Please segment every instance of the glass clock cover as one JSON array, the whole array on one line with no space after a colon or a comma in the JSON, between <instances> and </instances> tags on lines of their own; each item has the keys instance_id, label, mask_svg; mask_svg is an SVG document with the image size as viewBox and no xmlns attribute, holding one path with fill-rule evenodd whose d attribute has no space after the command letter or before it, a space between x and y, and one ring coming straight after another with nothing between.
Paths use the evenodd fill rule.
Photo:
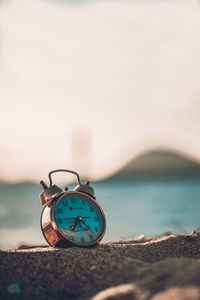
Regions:
<instances>
[{"instance_id":1,"label":"glass clock cover","mask_svg":"<svg viewBox=\"0 0 200 300\"><path fill-rule=\"evenodd\" d=\"M70 241L75 244L80 245L88 245L93 244L100 240L104 232L105 224L105 218L102 210L96 201L85 195L81 193L75 193L71 192L63 195L58 201L55 210L55 214L54 218L57 226L62 235Z\"/></svg>"}]
</instances>

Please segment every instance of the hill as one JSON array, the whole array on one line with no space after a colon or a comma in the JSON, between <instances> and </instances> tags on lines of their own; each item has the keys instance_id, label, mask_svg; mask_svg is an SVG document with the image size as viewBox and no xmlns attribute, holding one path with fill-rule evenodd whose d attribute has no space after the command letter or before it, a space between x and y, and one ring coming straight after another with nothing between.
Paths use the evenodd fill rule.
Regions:
<instances>
[{"instance_id":1,"label":"hill","mask_svg":"<svg viewBox=\"0 0 200 300\"><path fill-rule=\"evenodd\" d=\"M193 175L200 175L200 164L191 159L184 157L183 155L168 151L155 151L157 150L146 153L144 153L129 162L119 170L116 174L111 177L113 179L120 179L134 176L149 175L156 175L154 176L163 175Z\"/></svg>"}]
</instances>

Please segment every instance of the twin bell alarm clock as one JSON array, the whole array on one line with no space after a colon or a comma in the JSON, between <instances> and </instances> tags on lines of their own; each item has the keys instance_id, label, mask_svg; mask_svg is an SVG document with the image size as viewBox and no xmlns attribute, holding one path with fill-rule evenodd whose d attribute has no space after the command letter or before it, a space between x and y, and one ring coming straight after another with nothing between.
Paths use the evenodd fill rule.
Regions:
<instances>
[{"instance_id":1,"label":"twin bell alarm clock","mask_svg":"<svg viewBox=\"0 0 200 300\"><path fill-rule=\"evenodd\" d=\"M50 246L57 247L64 247L75 246L85 247L97 245L104 236L106 225L105 217L102 209L96 200L96 196L93 189L88 181L84 184L81 183L79 175L75 172L70 170L61 169L57 170L54 170L49 173L49 177L50 185L48 186L42 181L40 182L44 190L40 195L41 204L45 206L41 215L41 227L43 235ZM53 185L51 175L57 172L66 172L71 173L77 176L78 184L73 191L69 191L67 186L64 191L56 185Z\"/></svg>"}]
</instances>

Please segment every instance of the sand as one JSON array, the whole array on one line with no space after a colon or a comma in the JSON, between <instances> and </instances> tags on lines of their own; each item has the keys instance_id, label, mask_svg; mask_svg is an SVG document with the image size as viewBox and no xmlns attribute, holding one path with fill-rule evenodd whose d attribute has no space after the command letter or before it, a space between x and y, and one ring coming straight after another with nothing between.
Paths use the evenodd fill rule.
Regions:
<instances>
[{"instance_id":1,"label":"sand","mask_svg":"<svg viewBox=\"0 0 200 300\"><path fill-rule=\"evenodd\" d=\"M133 240L104 243L95 248L79 248L75 247L63 249L53 248L47 246L39 247L23 247L23 249L4 250L0 250L0 299L74 299L91 299L95 300L110 299L127 299L156 300L171 299L192 300L200 299L200 232L193 232L192 234L186 235L166 235L158 238Z\"/></svg>"}]
</instances>

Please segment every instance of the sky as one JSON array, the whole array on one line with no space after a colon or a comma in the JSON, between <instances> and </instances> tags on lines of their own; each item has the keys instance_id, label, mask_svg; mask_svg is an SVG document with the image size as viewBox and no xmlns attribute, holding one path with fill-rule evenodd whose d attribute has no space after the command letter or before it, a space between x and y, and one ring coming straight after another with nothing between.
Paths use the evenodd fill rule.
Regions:
<instances>
[{"instance_id":1,"label":"sky","mask_svg":"<svg viewBox=\"0 0 200 300\"><path fill-rule=\"evenodd\" d=\"M200 161L200 27L200 3L194 0L152 1L139 0L131 1L87 1L73 5L67 1L35 0L4 0L0 4L0 179L8 181L31 180L38 180L45 177L50 170L58 168L71 168L94 178L108 176L132 158L145 150L157 147L173 149L192 156L195 160Z\"/></svg>"}]
</instances>

